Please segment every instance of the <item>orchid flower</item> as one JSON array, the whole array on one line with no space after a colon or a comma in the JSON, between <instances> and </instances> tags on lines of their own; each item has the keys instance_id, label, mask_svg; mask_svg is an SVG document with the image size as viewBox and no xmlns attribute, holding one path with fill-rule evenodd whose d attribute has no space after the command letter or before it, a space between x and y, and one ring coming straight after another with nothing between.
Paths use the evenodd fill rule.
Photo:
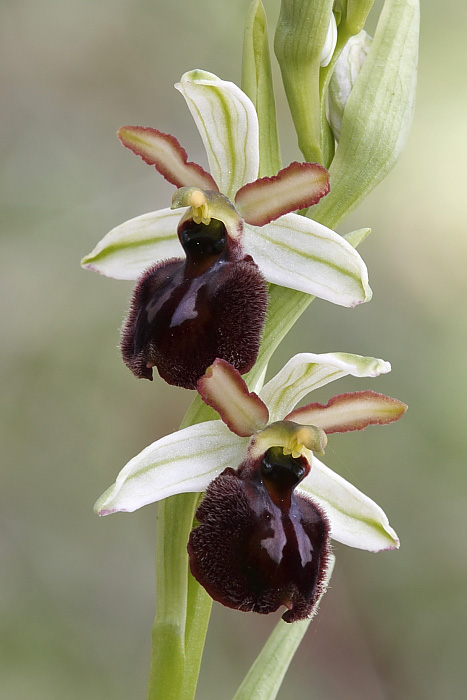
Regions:
<instances>
[{"instance_id":1,"label":"orchid flower","mask_svg":"<svg viewBox=\"0 0 467 700\"><path fill-rule=\"evenodd\" d=\"M154 365L169 383L191 388L217 356L233 364L243 375L256 361L266 308L267 294L264 280L311 294L345 306L354 306L371 298L366 268L360 256L345 239L315 221L291 212L317 203L329 190L327 170L315 163L292 163L275 176L257 179L259 167L258 119L252 102L238 87L209 73L193 71L184 75L177 87L185 98L205 144L212 175L188 159L186 152L174 137L148 127L123 127L119 132L120 141L177 187L171 207L137 217L112 230L83 261L84 266L108 276L126 279L139 278L122 335L122 357L135 376L151 379ZM182 245L186 258L179 258Z\"/></svg>"},{"instance_id":2,"label":"orchid flower","mask_svg":"<svg viewBox=\"0 0 467 700\"><path fill-rule=\"evenodd\" d=\"M321 167L310 163L292 163L275 177L258 179L259 163L258 119L252 102L235 84L220 79L212 73L196 70L184 74L176 87L184 97L196 123L207 153L211 175L198 165L188 162L186 152L175 138L152 129L125 126L119 133L122 143L152 165L170 182L178 188L194 188L175 194L174 207L189 206L195 211L197 202L192 202L193 192L199 190L206 193L206 201L198 213L223 219L230 236L239 238L243 221L242 245L246 253L252 256L265 278L270 282L305 292L344 306L354 306L371 298L366 267L359 255L344 238L313 220L290 212L316 203L328 190L327 172ZM138 216L118 226L108 233L82 262L84 267L117 279L137 279L146 268L155 262L180 255L181 251L176 229L182 215L178 211L168 208ZM219 197L211 197L211 192L221 192L229 201L221 205Z\"/></svg>"},{"instance_id":3,"label":"orchid flower","mask_svg":"<svg viewBox=\"0 0 467 700\"><path fill-rule=\"evenodd\" d=\"M397 537L380 507L339 475L328 468L311 451L322 451L326 443L325 433L361 429L373 423L385 424L398 419L406 409L405 405L394 399L371 392L363 392L336 397L326 406L315 404L293 410L295 406L309 392L343 376L374 377L390 371L390 364L382 360L343 353L317 354L303 353L295 356L257 394L249 394L241 376L223 362L215 362L198 384L202 397L220 413L222 420L212 420L187 427L162 438L148 446L122 469L115 483L96 502L95 511L102 516L119 511L131 512L145 505L179 493L205 491L211 482L227 467L236 467L244 461L246 454L259 455L270 446L282 446L293 455L298 453L305 456L311 468L297 487L297 493L310 496L330 521L330 537L349 546L374 551L397 548L399 544ZM300 424L305 432L289 430L291 423ZM310 442L310 434L315 434L314 442Z\"/></svg>"}]
</instances>

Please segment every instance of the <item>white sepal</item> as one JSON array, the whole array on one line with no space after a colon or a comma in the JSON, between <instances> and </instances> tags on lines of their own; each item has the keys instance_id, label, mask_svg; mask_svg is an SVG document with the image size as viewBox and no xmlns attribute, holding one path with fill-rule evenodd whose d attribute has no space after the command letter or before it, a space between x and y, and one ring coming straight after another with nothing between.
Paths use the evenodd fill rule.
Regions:
<instances>
[{"instance_id":1,"label":"white sepal","mask_svg":"<svg viewBox=\"0 0 467 700\"><path fill-rule=\"evenodd\" d=\"M247 253L251 254L266 279L273 283L310 294L343 306L352 307L371 298L371 290L368 284L368 273L365 264L360 256L344 238L330 229L308 218L290 213L262 227L245 224L244 235L244 246Z\"/></svg>"},{"instance_id":2,"label":"white sepal","mask_svg":"<svg viewBox=\"0 0 467 700\"><path fill-rule=\"evenodd\" d=\"M221 192L233 201L236 193L243 185L257 179L259 168L259 137L258 120L253 103L234 83L222 80L213 74L202 70L194 70L184 74L179 82L175 86L181 93L185 99L194 119L204 144L208 157L211 172Z\"/></svg>"},{"instance_id":3,"label":"white sepal","mask_svg":"<svg viewBox=\"0 0 467 700\"><path fill-rule=\"evenodd\" d=\"M156 262L173 257L184 257L184 252L179 242L177 234L177 226L183 213L167 208L144 214L129 220L111 230L97 245L91 253L84 258L81 263L83 267L97 272L105 276L117 279L137 279L145 269Z\"/></svg>"},{"instance_id":4,"label":"white sepal","mask_svg":"<svg viewBox=\"0 0 467 700\"><path fill-rule=\"evenodd\" d=\"M248 441L235 435L219 419L193 425L164 437L151 444L131 460L120 472L115 483L97 501L94 508L98 514L105 515L119 511L131 512L147 504L161 500L177 493L205 491L209 483L227 466L237 467L243 459Z\"/></svg>"},{"instance_id":5,"label":"white sepal","mask_svg":"<svg viewBox=\"0 0 467 700\"><path fill-rule=\"evenodd\" d=\"M326 466L313 456L312 468L309 474L300 485L297 490L301 490L323 507L331 523L331 538L349 546L374 552L390 549L399 548L399 541L395 532L389 524L388 519L384 512L377 504L351 484Z\"/></svg>"}]
</instances>

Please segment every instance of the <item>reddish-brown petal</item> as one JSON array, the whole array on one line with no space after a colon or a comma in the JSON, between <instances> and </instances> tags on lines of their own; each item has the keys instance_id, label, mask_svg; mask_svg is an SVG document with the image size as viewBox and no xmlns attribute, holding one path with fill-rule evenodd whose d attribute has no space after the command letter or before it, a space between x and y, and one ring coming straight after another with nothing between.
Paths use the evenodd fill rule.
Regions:
<instances>
[{"instance_id":1,"label":"reddish-brown petal","mask_svg":"<svg viewBox=\"0 0 467 700\"><path fill-rule=\"evenodd\" d=\"M222 359L216 359L212 365L207 370L204 376L200 378L197 385L198 391L206 404L214 408L231 431L242 437L247 437L266 426L270 414L267 408L257 394L249 392L246 384L237 370L230 364Z\"/></svg>"},{"instance_id":2,"label":"reddish-brown petal","mask_svg":"<svg viewBox=\"0 0 467 700\"><path fill-rule=\"evenodd\" d=\"M188 155L176 138L149 127L131 126L124 126L118 132L118 136L123 145L138 155L149 165L154 165L158 172L169 182L177 187L194 186L207 190L219 190L212 176L196 163L188 162Z\"/></svg>"},{"instance_id":3,"label":"reddish-brown petal","mask_svg":"<svg viewBox=\"0 0 467 700\"><path fill-rule=\"evenodd\" d=\"M314 425L322 429L328 434L336 432L344 432L356 430L361 430L370 425L391 423L399 419L407 409L406 404L388 396L370 391L363 391L338 395L330 399L328 404L313 403L293 411L287 415L286 419L303 424Z\"/></svg>"},{"instance_id":4,"label":"reddish-brown petal","mask_svg":"<svg viewBox=\"0 0 467 700\"><path fill-rule=\"evenodd\" d=\"M246 222L256 226L263 226L268 223L287 213L314 205L325 195L329 192L329 175L325 168L315 163L306 163L292 162L289 166L279 171L278 175L273 177L265 177L243 186L237 193L235 200L236 207Z\"/></svg>"}]
</instances>

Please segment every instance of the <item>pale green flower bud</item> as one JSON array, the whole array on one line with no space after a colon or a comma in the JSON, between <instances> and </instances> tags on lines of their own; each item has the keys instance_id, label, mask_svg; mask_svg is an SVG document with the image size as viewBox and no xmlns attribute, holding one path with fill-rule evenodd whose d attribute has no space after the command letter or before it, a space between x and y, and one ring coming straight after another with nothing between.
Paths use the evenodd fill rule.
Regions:
<instances>
[{"instance_id":1,"label":"pale green flower bud","mask_svg":"<svg viewBox=\"0 0 467 700\"><path fill-rule=\"evenodd\" d=\"M335 16L332 12L331 15L324 45L321 53L320 64L321 67L326 67L331 61L336 47L337 41L337 28Z\"/></svg>"},{"instance_id":2,"label":"pale green flower bud","mask_svg":"<svg viewBox=\"0 0 467 700\"><path fill-rule=\"evenodd\" d=\"M325 61L330 50L324 51L329 29L333 6L333 0L281 0L281 10L276 30L274 46L281 72L287 98L297 134L299 147L307 161L324 163L321 147L321 119L320 74L323 57Z\"/></svg>"},{"instance_id":3,"label":"pale green flower bud","mask_svg":"<svg viewBox=\"0 0 467 700\"><path fill-rule=\"evenodd\" d=\"M406 143L413 115L417 69L419 21L419 0L385 0L371 47L348 97L342 117L341 133L335 155L329 168L331 186L329 195L322 199L313 209L313 219L335 227L369 194L394 166Z\"/></svg>"},{"instance_id":4,"label":"pale green flower bud","mask_svg":"<svg viewBox=\"0 0 467 700\"><path fill-rule=\"evenodd\" d=\"M346 24L346 29L350 35L356 35L363 27L370 11L374 3L374 0L335 0L333 8L336 17L337 25Z\"/></svg>"},{"instance_id":5,"label":"pale green flower bud","mask_svg":"<svg viewBox=\"0 0 467 700\"><path fill-rule=\"evenodd\" d=\"M351 37L346 44L337 62L330 82L328 98L329 102L329 120L335 137L337 141L339 140L344 109L353 87L357 79L366 57L371 47L372 39L365 30L361 30L357 35Z\"/></svg>"}]
</instances>

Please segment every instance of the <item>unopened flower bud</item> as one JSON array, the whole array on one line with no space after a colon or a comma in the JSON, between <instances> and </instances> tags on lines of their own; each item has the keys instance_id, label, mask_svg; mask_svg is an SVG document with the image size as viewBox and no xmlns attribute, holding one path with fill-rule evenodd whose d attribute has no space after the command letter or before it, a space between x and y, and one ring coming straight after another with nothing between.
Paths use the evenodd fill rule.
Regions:
<instances>
[{"instance_id":1,"label":"unopened flower bud","mask_svg":"<svg viewBox=\"0 0 467 700\"><path fill-rule=\"evenodd\" d=\"M334 15L331 11L331 15L324 45L321 54L321 58L320 63L321 67L326 67L330 63L336 47L337 41L337 29L336 20Z\"/></svg>"},{"instance_id":2,"label":"unopened flower bud","mask_svg":"<svg viewBox=\"0 0 467 700\"><path fill-rule=\"evenodd\" d=\"M337 61L330 83L329 90L329 117L331 126L336 140L339 140L341 129L343 113L352 89L356 81L371 46L372 39L365 30L361 30L359 33L349 39Z\"/></svg>"}]
</instances>

